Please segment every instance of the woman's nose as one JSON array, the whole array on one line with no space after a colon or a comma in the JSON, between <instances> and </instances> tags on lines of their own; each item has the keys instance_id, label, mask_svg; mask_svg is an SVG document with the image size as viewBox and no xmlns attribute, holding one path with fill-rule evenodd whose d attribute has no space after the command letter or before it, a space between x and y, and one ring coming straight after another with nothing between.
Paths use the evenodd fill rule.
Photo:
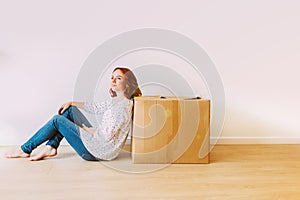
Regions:
<instances>
[{"instance_id":1,"label":"woman's nose","mask_svg":"<svg viewBox=\"0 0 300 200\"><path fill-rule=\"evenodd\" d=\"M117 80L113 78L112 81L112 83L115 83L116 81Z\"/></svg>"}]
</instances>

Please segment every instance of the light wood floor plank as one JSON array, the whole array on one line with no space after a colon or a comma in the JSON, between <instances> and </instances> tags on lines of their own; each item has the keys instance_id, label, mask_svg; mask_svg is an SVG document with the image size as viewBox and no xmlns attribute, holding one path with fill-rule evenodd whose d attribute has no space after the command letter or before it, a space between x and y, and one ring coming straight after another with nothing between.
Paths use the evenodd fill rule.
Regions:
<instances>
[{"instance_id":1,"label":"light wood floor plank","mask_svg":"<svg viewBox=\"0 0 300 200\"><path fill-rule=\"evenodd\" d=\"M0 188L0 199L26 199L30 200L41 199L133 199L257 199L300 199L300 145L216 145L211 154L211 164L174 164L153 172L136 174L117 171L106 166L108 162L88 162L80 159L69 146L60 147L58 156L38 162L31 162L24 159L0 159L0 173L1 177ZM110 165L124 170L137 169L151 169L151 165L137 164L132 164L129 153L122 153L119 159L112 161ZM0 147L0 154L6 151L9 147Z\"/></svg>"}]
</instances>

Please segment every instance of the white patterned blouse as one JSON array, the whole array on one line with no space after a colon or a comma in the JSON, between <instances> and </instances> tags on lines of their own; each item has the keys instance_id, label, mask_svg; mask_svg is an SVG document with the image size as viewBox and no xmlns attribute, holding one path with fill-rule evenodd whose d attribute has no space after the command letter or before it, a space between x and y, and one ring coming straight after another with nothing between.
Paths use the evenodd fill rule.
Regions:
<instances>
[{"instance_id":1,"label":"white patterned blouse","mask_svg":"<svg viewBox=\"0 0 300 200\"><path fill-rule=\"evenodd\" d=\"M97 158L103 160L112 160L116 158L119 154L127 136L131 130L132 118L132 111L133 101L126 98L119 100L113 98L99 103L93 102L85 102L83 109L88 112L94 114L103 114L102 120L98 127L92 127L96 129L94 134L89 133L82 129L80 129L80 135L84 145L91 154Z\"/></svg>"}]
</instances>

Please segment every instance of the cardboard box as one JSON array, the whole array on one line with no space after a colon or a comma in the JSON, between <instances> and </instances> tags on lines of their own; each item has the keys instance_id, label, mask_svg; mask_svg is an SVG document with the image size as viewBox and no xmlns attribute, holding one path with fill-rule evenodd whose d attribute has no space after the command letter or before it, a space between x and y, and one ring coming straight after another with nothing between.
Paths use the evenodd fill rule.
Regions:
<instances>
[{"instance_id":1,"label":"cardboard box","mask_svg":"<svg viewBox=\"0 0 300 200\"><path fill-rule=\"evenodd\" d=\"M170 97L148 96L143 96L134 98L134 113L132 139L132 159L133 163L209 163L210 139L209 126L210 128L210 101L206 99L191 98L183 97Z\"/></svg>"}]
</instances>

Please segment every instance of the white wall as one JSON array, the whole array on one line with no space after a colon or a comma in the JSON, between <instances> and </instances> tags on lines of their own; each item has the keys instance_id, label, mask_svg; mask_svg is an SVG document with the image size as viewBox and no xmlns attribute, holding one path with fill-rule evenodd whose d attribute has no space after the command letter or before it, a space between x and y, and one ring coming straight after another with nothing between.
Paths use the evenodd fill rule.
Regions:
<instances>
[{"instance_id":1,"label":"white wall","mask_svg":"<svg viewBox=\"0 0 300 200\"><path fill-rule=\"evenodd\" d=\"M173 30L188 36L204 48L216 65L223 80L226 96L226 119L220 143L300 143L300 126L299 119L300 107L299 80L300 52L300 15L299 11L300 3L295 0L276 1L266 0L241 1L237 0L217 1L175 1L171 0L159 1L142 1L138 0L116 1L84 1L58 0L46 1L30 0L26 1L6 0L0 0L0 89L1 93L0 102L1 107L0 118L0 145L20 144L55 113L60 104L72 99L75 81L82 64L91 52L104 41L122 32L145 27L155 27Z\"/></svg>"}]
</instances>

